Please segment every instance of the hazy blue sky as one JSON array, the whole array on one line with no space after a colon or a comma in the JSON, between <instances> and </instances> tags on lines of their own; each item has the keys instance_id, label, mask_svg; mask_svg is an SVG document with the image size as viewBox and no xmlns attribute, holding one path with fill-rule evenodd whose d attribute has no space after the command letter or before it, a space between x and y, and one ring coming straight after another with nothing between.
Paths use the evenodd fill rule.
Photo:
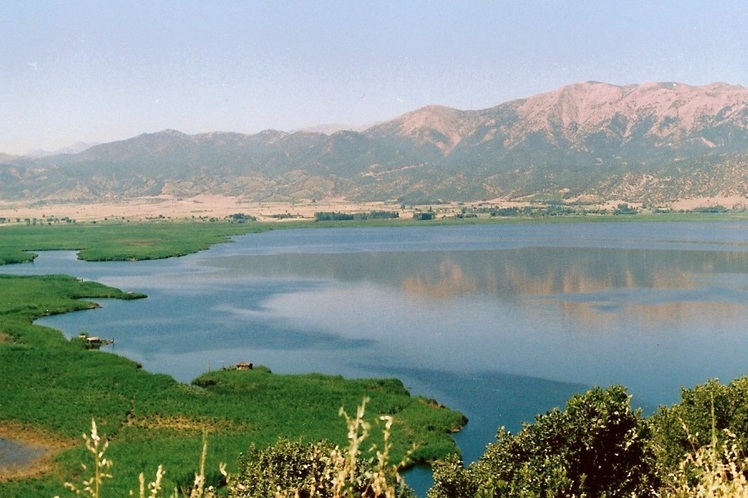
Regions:
<instances>
[{"instance_id":1,"label":"hazy blue sky","mask_svg":"<svg viewBox=\"0 0 748 498\"><path fill-rule=\"evenodd\" d=\"M531 1L286 1L124 0L68 1L0 0L0 152L22 153L35 148L57 149L77 141L94 142L117 140L169 128L191 133L214 131L256 132L269 128L289 130L325 123L366 124L389 119L427 104L440 104L463 109L481 109L578 81L595 80L618 84L669 80L697 85L720 81L748 86L748 1L607 1L603 0Z\"/></svg>"}]
</instances>

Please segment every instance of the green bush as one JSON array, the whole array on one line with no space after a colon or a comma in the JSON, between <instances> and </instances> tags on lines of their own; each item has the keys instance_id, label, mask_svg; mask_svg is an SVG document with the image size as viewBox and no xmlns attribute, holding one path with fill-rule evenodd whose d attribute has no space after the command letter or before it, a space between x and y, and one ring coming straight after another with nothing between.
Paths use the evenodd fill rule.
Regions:
<instances>
[{"instance_id":1,"label":"green bush","mask_svg":"<svg viewBox=\"0 0 748 498\"><path fill-rule=\"evenodd\" d=\"M343 449L326 441L308 443L294 442L281 438L277 443L262 450L252 447L242 459L238 476L229 480L229 498L279 498L283 497L348 498L406 498L415 496L404 483L397 470L407 464L407 458L393 464L391 460L391 445L390 441L393 417L383 416L378 419L385 423L382 432L383 442L379 447L376 443L367 451L362 449L370 434L371 424L363 419L367 399L365 398L362 404L358 406L356 416L351 418L341 407L339 414L345 417L348 430L348 445ZM366 453L374 453L369 458L365 458Z\"/></svg>"},{"instance_id":2,"label":"green bush","mask_svg":"<svg viewBox=\"0 0 748 498\"><path fill-rule=\"evenodd\" d=\"M660 483L656 473L655 456L650 444L650 426L638 411L633 411L630 406L630 397L622 386L614 386L607 389L595 388L582 395L573 396L568 402L564 411L556 409L536 417L535 424L526 424L516 436L501 428L498 433L496 442L490 444L481 459L465 469L453 458L436 466L434 474L435 484L429 493L429 498L487 496L526 497L557 496L590 496L595 497L652 496Z\"/></svg>"},{"instance_id":3,"label":"green bush","mask_svg":"<svg viewBox=\"0 0 748 498\"><path fill-rule=\"evenodd\" d=\"M333 496L329 491L332 485L333 470L328 458L334 447L330 442L321 442L305 443L281 439L276 444L260 450L253 446L241 457L239 476L232 484L232 498L274 498L279 489L286 490L298 490L301 496L310 496L315 489L320 497Z\"/></svg>"},{"instance_id":4,"label":"green bush","mask_svg":"<svg viewBox=\"0 0 748 498\"><path fill-rule=\"evenodd\" d=\"M748 448L748 377L742 376L725 385L714 379L692 389L682 388L681 393L681 402L670 407L661 407L651 418L655 429L654 436L663 475L667 475L677 469L685 454L694 452L712 443L711 438L715 432L720 444L725 440L727 431L733 434L738 445L743 448Z\"/></svg>"}]
</instances>

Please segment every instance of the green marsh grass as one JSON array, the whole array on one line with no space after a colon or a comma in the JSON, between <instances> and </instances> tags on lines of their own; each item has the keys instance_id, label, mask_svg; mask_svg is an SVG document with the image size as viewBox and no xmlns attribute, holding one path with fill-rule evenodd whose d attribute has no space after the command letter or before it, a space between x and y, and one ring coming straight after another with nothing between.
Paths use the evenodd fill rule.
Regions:
<instances>
[{"instance_id":1,"label":"green marsh grass","mask_svg":"<svg viewBox=\"0 0 748 498\"><path fill-rule=\"evenodd\" d=\"M217 243L226 242L232 236L272 229L268 224L247 223L243 224L182 222L142 222L138 223L17 226L0 227L0 264L32 262L36 252L50 250L77 250L80 259L88 261L118 261L159 259L182 256L204 250Z\"/></svg>"},{"instance_id":2,"label":"green marsh grass","mask_svg":"<svg viewBox=\"0 0 748 498\"><path fill-rule=\"evenodd\" d=\"M145 472L138 475L138 498L176 498L180 496L192 498L216 498L219 494L233 498L278 498L319 497L342 498L392 498L413 496L398 472L407 465L408 455L395 464L390 455L391 447L393 416L381 416L382 427L381 446L373 445L366 449L373 425L365 419L365 409L369 399L365 398L357 407L355 416L351 416L341 407L338 414L344 418L347 429L347 442L342 446L334 446L325 441L307 443L293 442L283 437L261 451L251 446L236 474L229 475L224 464L218 466L223 482L220 490L207 482L209 477L206 471L206 456L208 452L208 431L203 431L199 469L187 485L165 485L166 470L164 465L158 464L154 480L146 484ZM76 482L66 481L63 486L74 495L92 498L102 498L113 495L107 492L115 477L111 470L114 462L108 452L109 443L99 435L96 423L92 420L90 434L83 434L87 456L81 464L82 471ZM135 493L131 488L129 495L134 497Z\"/></svg>"}]
</instances>

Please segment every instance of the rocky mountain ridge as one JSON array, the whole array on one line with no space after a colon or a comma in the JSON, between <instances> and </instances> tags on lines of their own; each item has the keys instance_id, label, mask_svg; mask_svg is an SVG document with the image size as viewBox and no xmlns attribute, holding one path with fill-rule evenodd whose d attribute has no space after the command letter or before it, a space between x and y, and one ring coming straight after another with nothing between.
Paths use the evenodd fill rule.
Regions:
<instances>
[{"instance_id":1,"label":"rocky mountain ridge","mask_svg":"<svg viewBox=\"0 0 748 498\"><path fill-rule=\"evenodd\" d=\"M731 194L748 195L748 89L719 82L699 87L676 83L651 83L621 86L587 81L487 109L464 111L442 106L426 106L360 132L344 130L333 133L265 131L252 135L218 132L189 135L171 129L126 140L93 146L79 153L37 158L0 157L0 198L6 200L26 198L83 202L168 194L186 196L207 193L238 196L251 200L295 200L345 196L352 200L399 200L410 202L525 197L540 194L574 198L582 196L663 203L686 196Z\"/></svg>"}]
</instances>

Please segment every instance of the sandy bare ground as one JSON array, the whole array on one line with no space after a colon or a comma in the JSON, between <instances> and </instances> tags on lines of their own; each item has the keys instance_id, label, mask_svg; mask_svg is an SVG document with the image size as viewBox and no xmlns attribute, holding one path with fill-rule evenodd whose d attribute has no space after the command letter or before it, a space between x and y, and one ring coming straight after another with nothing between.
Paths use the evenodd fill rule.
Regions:
<instances>
[{"instance_id":1,"label":"sandy bare ground","mask_svg":"<svg viewBox=\"0 0 748 498\"><path fill-rule=\"evenodd\" d=\"M293 219L313 219L316 211L357 212L375 210L394 210L401 211L399 205L380 203L353 204L343 199L332 199L315 202L284 203L276 202L247 202L239 198L211 195L201 195L190 198L180 198L165 196L89 204L57 203L34 204L21 202L11 203L0 201L0 216L12 222L19 220L34 219L40 220L67 217L76 221L87 221L124 218L134 220L142 220L158 218L174 219L223 218L232 214L240 213L257 217L261 221L281 221Z\"/></svg>"},{"instance_id":2,"label":"sandy bare ground","mask_svg":"<svg viewBox=\"0 0 748 498\"><path fill-rule=\"evenodd\" d=\"M730 196L728 197L702 197L689 199L685 199L677 201L672 204L673 209L678 209L689 210L701 207L717 206L718 205L729 209L745 207L748 207L748 198L740 196Z\"/></svg>"},{"instance_id":3,"label":"sandy bare ground","mask_svg":"<svg viewBox=\"0 0 748 498\"><path fill-rule=\"evenodd\" d=\"M404 207L398 204L384 202L354 203L344 199L327 199L314 202L249 202L239 198L214 195L201 195L196 197L184 198L164 196L87 204L80 204L59 202L41 203L5 202L0 199L0 218L5 218L7 223L25 223L26 219L42 222L51 219L68 218L77 222L100 221L118 219L137 220L160 219L180 220L222 218L238 213L254 216L260 221L312 220L316 212L336 212L353 213L379 210L400 212L400 218L411 218L414 211L433 209L439 217L454 215L464 207L488 206L499 207L525 206L529 203L505 199L495 199L488 201ZM748 199L738 196L685 199L672 203L668 207L678 210L720 205L730 209L741 206L748 206ZM612 209L623 201L609 200L598 207Z\"/></svg>"},{"instance_id":4,"label":"sandy bare ground","mask_svg":"<svg viewBox=\"0 0 748 498\"><path fill-rule=\"evenodd\" d=\"M403 208L400 204L383 202L354 203L344 199L331 199L303 202L249 202L240 198L211 195L201 195L190 198L179 198L168 196L163 196L120 201L103 202L92 204L57 203L51 202L42 204L17 202L13 203L0 201L0 217L11 223L23 223L28 219L43 222L49 219L69 218L78 222L124 219L132 220L163 219L180 220L222 218L238 213L254 216L260 221L313 220L316 212L338 212L351 213L366 212L378 210L399 212L401 217L412 217L414 207ZM432 207L435 211L446 214L460 210L456 203Z\"/></svg>"}]
</instances>

